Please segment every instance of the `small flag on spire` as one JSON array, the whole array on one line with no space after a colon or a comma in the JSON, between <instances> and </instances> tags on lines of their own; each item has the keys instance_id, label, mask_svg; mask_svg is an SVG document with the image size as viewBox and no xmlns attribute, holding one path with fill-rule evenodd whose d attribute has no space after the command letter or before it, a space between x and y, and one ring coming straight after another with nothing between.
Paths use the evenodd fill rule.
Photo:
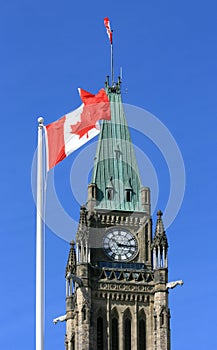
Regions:
<instances>
[{"instance_id":1,"label":"small flag on spire","mask_svg":"<svg viewBox=\"0 0 217 350\"><path fill-rule=\"evenodd\" d=\"M104 24L106 28L107 32L111 45L112 45L112 31L110 26L110 22L108 17L107 17L105 18L104 19Z\"/></svg>"}]
</instances>

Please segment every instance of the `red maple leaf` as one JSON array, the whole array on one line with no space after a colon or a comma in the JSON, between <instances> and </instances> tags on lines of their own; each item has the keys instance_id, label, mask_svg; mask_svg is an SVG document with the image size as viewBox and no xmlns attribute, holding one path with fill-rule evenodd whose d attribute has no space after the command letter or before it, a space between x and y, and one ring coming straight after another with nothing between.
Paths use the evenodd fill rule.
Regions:
<instances>
[{"instance_id":1,"label":"red maple leaf","mask_svg":"<svg viewBox=\"0 0 217 350\"><path fill-rule=\"evenodd\" d=\"M104 89L102 89L95 95L92 94L84 90L80 89L80 94L82 102L84 103L83 110L80 117L80 121L75 124L76 125L71 125L71 133L79 135L79 139L86 134L88 135L88 131L96 127L96 122L103 119L106 120L111 120L110 103L108 97Z\"/></svg>"}]
</instances>

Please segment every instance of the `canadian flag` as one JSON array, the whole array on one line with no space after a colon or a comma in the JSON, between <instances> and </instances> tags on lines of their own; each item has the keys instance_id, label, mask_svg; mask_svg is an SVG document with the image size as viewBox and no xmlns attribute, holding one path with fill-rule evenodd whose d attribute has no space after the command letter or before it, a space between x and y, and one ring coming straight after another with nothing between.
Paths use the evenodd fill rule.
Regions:
<instances>
[{"instance_id":1,"label":"canadian flag","mask_svg":"<svg viewBox=\"0 0 217 350\"><path fill-rule=\"evenodd\" d=\"M47 161L47 172L74 151L76 150L94 137L99 134L100 130L98 121L103 119L106 120L111 120L110 103L108 97L104 89L102 89L95 95L92 94L82 89L79 89L80 96L83 104L75 110L65 115L58 120L46 126L45 127Z\"/></svg>"},{"instance_id":2,"label":"canadian flag","mask_svg":"<svg viewBox=\"0 0 217 350\"><path fill-rule=\"evenodd\" d=\"M106 28L107 32L111 45L112 45L112 38L113 40L112 35L113 34L110 26L110 22L108 17L107 17L105 18L104 19L104 24Z\"/></svg>"}]
</instances>

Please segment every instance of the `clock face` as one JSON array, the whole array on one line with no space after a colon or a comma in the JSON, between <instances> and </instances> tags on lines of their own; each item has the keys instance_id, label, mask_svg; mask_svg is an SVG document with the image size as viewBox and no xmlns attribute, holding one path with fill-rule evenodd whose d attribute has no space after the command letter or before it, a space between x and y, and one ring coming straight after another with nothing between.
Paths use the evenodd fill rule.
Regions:
<instances>
[{"instance_id":1,"label":"clock face","mask_svg":"<svg viewBox=\"0 0 217 350\"><path fill-rule=\"evenodd\" d=\"M105 235L103 239L103 246L106 253L109 257L117 261L126 261L130 260L135 257L138 251L138 245L137 240L133 234L128 231L124 229L113 229L108 231Z\"/></svg>"}]
</instances>

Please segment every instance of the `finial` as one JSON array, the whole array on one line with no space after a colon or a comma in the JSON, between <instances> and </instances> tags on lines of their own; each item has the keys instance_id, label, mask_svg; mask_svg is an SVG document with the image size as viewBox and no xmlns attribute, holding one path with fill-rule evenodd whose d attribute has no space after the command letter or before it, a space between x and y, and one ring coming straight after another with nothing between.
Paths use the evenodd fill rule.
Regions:
<instances>
[{"instance_id":1,"label":"finial","mask_svg":"<svg viewBox=\"0 0 217 350\"><path fill-rule=\"evenodd\" d=\"M106 87L109 86L109 75L107 75L106 78L105 85Z\"/></svg>"},{"instance_id":2,"label":"finial","mask_svg":"<svg viewBox=\"0 0 217 350\"><path fill-rule=\"evenodd\" d=\"M43 117L39 117L38 120L38 122L39 126L43 125L44 119Z\"/></svg>"},{"instance_id":3,"label":"finial","mask_svg":"<svg viewBox=\"0 0 217 350\"><path fill-rule=\"evenodd\" d=\"M159 219L162 217L163 213L161 210L158 210L157 215Z\"/></svg>"}]
</instances>

